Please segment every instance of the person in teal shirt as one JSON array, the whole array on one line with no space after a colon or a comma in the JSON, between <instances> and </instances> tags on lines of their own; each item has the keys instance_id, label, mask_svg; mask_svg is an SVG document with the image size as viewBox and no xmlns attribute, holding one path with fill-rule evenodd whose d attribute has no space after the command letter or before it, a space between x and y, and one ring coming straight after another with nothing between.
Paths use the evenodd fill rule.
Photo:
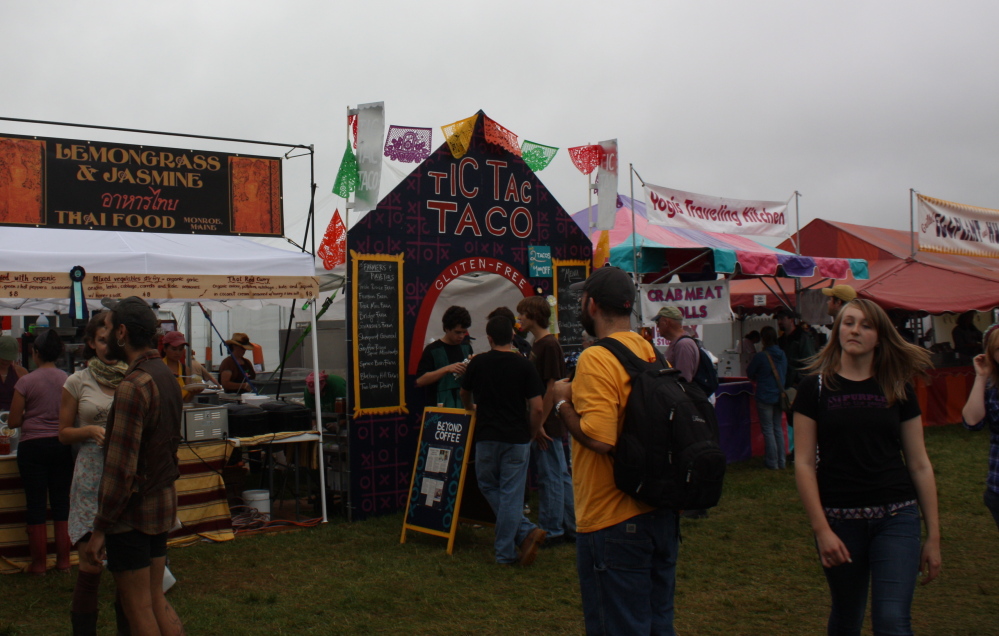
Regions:
<instances>
[{"instance_id":1,"label":"person in teal shirt","mask_svg":"<svg viewBox=\"0 0 999 636\"><path fill-rule=\"evenodd\" d=\"M468 330L471 325L471 317L466 308L459 306L451 306L445 312L442 319L444 333L443 337L429 344L424 350L417 370L416 385L425 389L428 404L454 408L463 408L460 396L460 379L467 369L467 364L473 354L468 338Z\"/></svg>"}]
</instances>

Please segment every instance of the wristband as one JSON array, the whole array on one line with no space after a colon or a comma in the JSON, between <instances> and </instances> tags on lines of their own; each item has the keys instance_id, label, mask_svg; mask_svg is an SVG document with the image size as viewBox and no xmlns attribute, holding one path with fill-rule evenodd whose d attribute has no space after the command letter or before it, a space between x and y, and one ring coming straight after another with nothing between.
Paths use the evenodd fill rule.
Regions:
<instances>
[{"instance_id":1,"label":"wristband","mask_svg":"<svg viewBox=\"0 0 999 636\"><path fill-rule=\"evenodd\" d=\"M564 399L557 402L554 408L555 413L557 417L561 417L560 412L560 408L569 401Z\"/></svg>"}]
</instances>

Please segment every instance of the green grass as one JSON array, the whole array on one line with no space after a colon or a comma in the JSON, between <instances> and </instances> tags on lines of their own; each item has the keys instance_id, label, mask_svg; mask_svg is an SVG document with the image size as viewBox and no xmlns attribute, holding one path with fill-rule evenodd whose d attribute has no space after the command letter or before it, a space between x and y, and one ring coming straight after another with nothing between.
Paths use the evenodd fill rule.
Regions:
<instances>
[{"instance_id":1,"label":"green grass","mask_svg":"<svg viewBox=\"0 0 999 636\"><path fill-rule=\"evenodd\" d=\"M535 565L526 569L502 567L493 564L491 529L461 528L453 557L445 553L446 540L411 532L406 544L400 546L401 514L352 524L336 521L322 527L292 533L249 537L218 545L203 545L170 551L171 567L179 582L168 595L191 634L581 634L583 627L573 549L568 545L542 551ZM683 521L676 605L678 634L762 634L783 635L824 633L829 598L807 523L796 494L793 473L765 471L759 459L730 466L724 499L707 520ZM999 633L999 538L991 517L982 503L989 437L953 427L927 429L927 444L938 478L942 519L944 569L940 579L917 590L912 612L916 634L978 635ZM69 634L68 615L74 577L49 573L44 579L15 575L0 578L0 635ZM102 589L100 633L114 634L113 587L107 575Z\"/></svg>"}]
</instances>

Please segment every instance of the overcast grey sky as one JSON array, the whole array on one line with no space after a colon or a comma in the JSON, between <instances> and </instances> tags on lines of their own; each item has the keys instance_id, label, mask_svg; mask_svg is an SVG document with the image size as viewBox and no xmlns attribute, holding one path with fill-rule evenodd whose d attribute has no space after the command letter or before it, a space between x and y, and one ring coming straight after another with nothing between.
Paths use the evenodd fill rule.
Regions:
<instances>
[{"instance_id":1,"label":"overcast grey sky","mask_svg":"<svg viewBox=\"0 0 999 636\"><path fill-rule=\"evenodd\" d=\"M816 217L905 230L909 227L908 189L963 203L999 209L999 90L994 69L999 56L999 3L991 1L744 1L636 2L632 1L366 2L271 1L65 2L6 0L0 3L1 115L315 145L320 234L341 200L329 194L345 143L345 107L384 100L387 124L434 127L434 147L444 141L439 127L480 110L522 137L563 149L540 177L570 213L586 206L586 180L571 164L565 148L617 137L622 165L632 164L648 182L699 193L736 198L783 200L800 190L802 225ZM1 132L277 155L280 149L0 122ZM308 162L298 158L285 167L286 233L300 241L308 205ZM627 173L622 172L619 191L628 195ZM394 164L407 173L412 164Z\"/></svg>"}]
</instances>

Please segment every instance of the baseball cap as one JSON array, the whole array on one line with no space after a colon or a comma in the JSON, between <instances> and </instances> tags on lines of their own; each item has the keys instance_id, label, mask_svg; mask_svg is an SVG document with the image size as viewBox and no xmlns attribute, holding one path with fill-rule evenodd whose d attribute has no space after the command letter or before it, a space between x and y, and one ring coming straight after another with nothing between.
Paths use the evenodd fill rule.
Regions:
<instances>
[{"instance_id":1,"label":"baseball cap","mask_svg":"<svg viewBox=\"0 0 999 636\"><path fill-rule=\"evenodd\" d=\"M849 302L854 300L857 298L857 294L853 287L849 285L843 284L821 289L823 294L830 297L834 297L844 302Z\"/></svg>"},{"instance_id":2,"label":"baseball cap","mask_svg":"<svg viewBox=\"0 0 999 636\"><path fill-rule=\"evenodd\" d=\"M118 323L126 325L131 330L139 331L151 337L157 331L157 319L152 309L145 301L138 297L134 296L119 300L103 299L101 303L116 315Z\"/></svg>"},{"instance_id":3,"label":"baseball cap","mask_svg":"<svg viewBox=\"0 0 999 636\"><path fill-rule=\"evenodd\" d=\"M631 309L635 299L635 288L631 279L622 269L611 266L606 266L595 270L585 281L570 285L571 290L584 292L599 304L618 309Z\"/></svg>"},{"instance_id":4,"label":"baseball cap","mask_svg":"<svg viewBox=\"0 0 999 636\"><path fill-rule=\"evenodd\" d=\"M11 336L0 336L0 359L11 361L17 360L18 355L18 344L16 339Z\"/></svg>"},{"instance_id":5,"label":"baseball cap","mask_svg":"<svg viewBox=\"0 0 999 636\"><path fill-rule=\"evenodd\" d=\"M183 333L178 331L169 331L164 336L162 340L164 345L175 347L183 346L188 344Z\"/></svg>"},{"instance_id":6,"label":"baseball cap","mask_svg":"<svg viewBox=\"0 0 999 636\"><path fill-rule=\"evenodd\" d=\"M656 318L666 318L681 321L683 320L683 315L677 307L673 306L664 306L657 312Z\"/></svg>"}]
</instances>

